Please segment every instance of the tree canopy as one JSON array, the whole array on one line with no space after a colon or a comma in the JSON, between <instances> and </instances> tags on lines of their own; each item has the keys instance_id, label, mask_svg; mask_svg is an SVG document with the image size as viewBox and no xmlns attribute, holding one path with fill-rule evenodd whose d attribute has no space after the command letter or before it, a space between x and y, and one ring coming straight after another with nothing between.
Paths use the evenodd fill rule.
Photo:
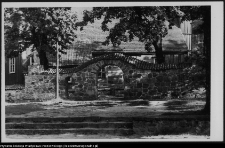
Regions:
<instances>
[{"instance_id":1,"label":"tree canopy","mask_svg":"<svg viewBox=\"0 0 225 148\"><path fill-rule=\"evenodd\" d=\"M76 36L75 32L76 28L75 21L76 23L76 15L70 11L70 8L60 8L46 7L44 8L5 8L4 19L4 25L5 33L4 31L5 43L5 52L8 57L12 56L16 56L20 53L24 51L31 46L38 51L41 64L46 70L48 67L48 60L46 56L46 52L56 54L56 49L57 41L59 46L61 46L60 52L64 53L65 50L68 49L68 45L71 44Z\"/></svg>"},{"instance_id":2,"label":"tree canopy","mask_svg":"<svg viewBox=\"0 0 225 148\"><path fill-rule=\"evenodd\" d=\"M162 39L167 33L167 28L165 24L166 19L172 25L174 20L181 15L180 11L175 7L161 7L155 6L149 7L95 7L90 11L84 11L83 21L76 24L81 26L85 26L88 22L93 23L95 19L103 19L101 27L103 31L110 31L108 36L103 44L106 45L112 43L114 47L120 45L123 40L123 42L132 41L136 36L141 43L142 41L145 45L145 49L150 52L152 50L151 46L153 45L155 49L156 53L157 63L164 63L164 58L162 52L162 48L160 43ZM112 28L110 30L107 24L113 22L111 21L116 19L120 21Z\"/></svg>"}]
</instances>

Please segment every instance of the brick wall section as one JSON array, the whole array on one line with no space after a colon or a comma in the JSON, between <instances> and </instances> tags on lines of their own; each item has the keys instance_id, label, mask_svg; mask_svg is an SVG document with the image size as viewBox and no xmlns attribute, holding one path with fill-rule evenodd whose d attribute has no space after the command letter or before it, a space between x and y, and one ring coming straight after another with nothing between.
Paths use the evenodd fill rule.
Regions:
<instances>
[{"instance_id":1,"label":"brick wall section","mask_svg":"<svg viewBox=\"0 0 225 148\"><path fill-rule=\"evenodd\" d=\"M59 86L60 92L60 96L65 99L76 100L94 100L98 99L97 84L97 75L100 69L105 66L110 65L114 65L119 67L123 71L124 77L124 99L146 99L151 100L160 99L164 99L170 91L180 92L184 91L186 87L190 87L184 83L189 79L186 73L181 69L146 70L140 69L133 65L129 63L124 62L118 58L114 60L99 60L94 63L90 64L76 72L68 73L60 73ZM56 75L43 73L41 65L34 65L29 67L29 72L25 79L25 89L26 93L40 93L55 94L55 89ZM71 77L72 81L68 83Z\"/></svg>"}]
</instances>

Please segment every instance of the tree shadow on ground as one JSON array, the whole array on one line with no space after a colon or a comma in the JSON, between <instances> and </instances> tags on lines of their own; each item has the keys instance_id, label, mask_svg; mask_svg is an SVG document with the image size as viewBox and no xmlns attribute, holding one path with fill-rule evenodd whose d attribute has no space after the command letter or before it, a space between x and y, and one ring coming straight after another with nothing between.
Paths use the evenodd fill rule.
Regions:
<instances>
[{"instance_id":1,"label":"tree shadow on ground","mask_svg":"<svg viewBox=\"0 0 225 148\"><path fill-rule=\"evenodd\" d=\"M128 105L131 106L149 106L149 104L150 106L149 101L143 100L139 101L138 99L137 101L133 100L135 101L130 101Z\"/></svg>"},{"instance_id":2,"label":"tree shadow on ground","mask_svg":"<svg viewBox=\"0 0 225 148\"><path fill-rule=\"evenodd\" d=\"M164 104L164 106L166 106L168 110L179 110L187 109L191 108L186 106L186 104L189 102L187 101L173 100L174 101L169 101Z\"/></svg>"},{"instance_id":3,"label":"tree shadow on ground","mask_svg":"<svg viewBox=\"0 0 225 148\"><path fill-rule=\"evenodd\" d=\"M199 105L190 105L188 106L189 101L185 100L186 101L182 100L184 101L178 100L175 100L167 102L163 105L167 107L167 110L176 111L178 112L172 112L162 113L162 115L209 115L205 113L203 109L204 107L205 106ZM201 107L202 109L200 109Z\"/></svg>"}]
</instances>

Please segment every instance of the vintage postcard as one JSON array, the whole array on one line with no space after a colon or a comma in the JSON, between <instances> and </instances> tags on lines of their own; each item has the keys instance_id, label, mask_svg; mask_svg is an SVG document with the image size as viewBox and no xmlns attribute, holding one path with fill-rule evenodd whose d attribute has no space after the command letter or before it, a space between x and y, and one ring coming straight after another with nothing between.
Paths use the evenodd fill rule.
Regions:
<instances>
[{"instance_id":1,"label":"vintage postcard","mask_svg":"<svg viewBox=\"0 0 225 148\"><path fill-rule=\"evenodd\" d=\"M2 47L1 84L2 88L1 111L2 142L77 142L81 141L122 142L185 141L199 141L203 142L222 141L223 137L223 30L223 2L123 2L119 3L113 2L41 2L18 2L12 3L3 2L2 7ZM98 147L98 145L91 145L88 147Z\"/></svg>"}]
</instances>

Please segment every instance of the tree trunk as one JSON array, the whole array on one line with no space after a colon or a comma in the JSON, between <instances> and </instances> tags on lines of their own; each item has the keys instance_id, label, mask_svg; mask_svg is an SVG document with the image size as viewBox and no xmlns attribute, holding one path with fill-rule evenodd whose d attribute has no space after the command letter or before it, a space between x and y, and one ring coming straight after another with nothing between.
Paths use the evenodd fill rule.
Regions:
<instances>
[{"instance_id":1,"label":"tree trunk","mask_svg":"<svg viewBox=\"0 0 225 148\"><path fill-rule=\"evenodd\" d=\"M41 49L38 54L39 54L40 64L41 65L45 66L44 67L44 70L47 70L49 67L48 61L46 53L43 49Z\"/></svg>"},{"instance_id":2,"label":"tree trunk","mask_svg":"<svg viewBox=\"0 0 225 148\"><path fill-rule=\"evenodd\" d=\"M162 47L162 39L158 39L160 40L153 42L153 45L155 49L156 55L156 60L158 64L161 64L165 62L165 58L163 54Z\"/></svg>"},{"instance_id":3,"label":"tree trunk","mask_svg":"<svg viewBox=\"0 0 225 148\"><path fill-rule=\"evenodd\" d=\"M41 35L35 32L36 28L37 27L33 27L31 30L32 34L33 34L33 38L34 46L36 49L38 53L40 61L40 65L43 65L44 66L44 70L47 70L49 68L48 61L45 49L42 49L42 45L45 44L47 44L47 36L44 34Z\"/></svg>"},{"instance_id":4,"label":"tree trunk","mask_svg":"<svg viewBox=\"0 0 225 148\"><path fill-rule=\"evenodd\" d=\"M204 113L209 114L210 114L210 100L211 102L210 93L211 86L210 79L210 74L211 64L210 66L211 60L211 29L211 7L209 6L205 6L205 14L203 19L204 23L204 53L206 57L206 88L206 104L203 110Z\"/></svg>"}]
</instances>

